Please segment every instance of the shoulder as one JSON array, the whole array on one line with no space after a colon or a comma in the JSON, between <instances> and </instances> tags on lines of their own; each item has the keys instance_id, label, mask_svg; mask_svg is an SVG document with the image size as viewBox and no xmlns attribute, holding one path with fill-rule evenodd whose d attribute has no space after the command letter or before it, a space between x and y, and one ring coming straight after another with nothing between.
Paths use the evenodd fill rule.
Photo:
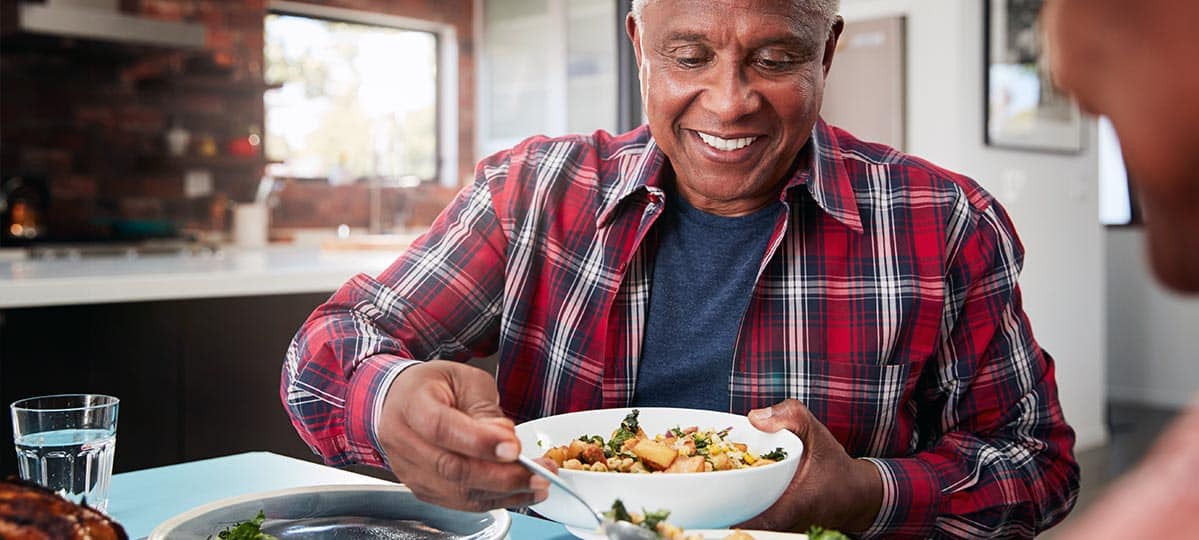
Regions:
<instances>
[{"instance_id":1,"label":"shoulder","mask_svg":"<svg viewBox=\"0 0 1199 540\"><path fill-rule=\"evenodd\" d=\"M504 167L509 174L517 173L526 174L535 172L537 177L544 179L567 175L597 173L631 158L639 157L648 149L651 138L648 129L643 126L626 133L615 135L603 130L598 130L589 134L573 134L555 137L538 135L527 138L510 148L495 153L480 161L480 167Z\"/></svg>"},{"instance_id":2,"label":"shoulder","mask_svg":"<svg viewBox=\"0 0 1199 540\"><path fill-rule=\"evenodd\" d=\"M903 194L905 198L916 204L929 205L947 204L968 206L964 209L976 215L986 211L996 204L993 196L970 177L940 166L920 157L900 151L884 144L862 140L840 128L829 126L840 154L839 158L849 175L856 191L869 197L870 192L881 189Z\"/></svg>"}]
</instances>

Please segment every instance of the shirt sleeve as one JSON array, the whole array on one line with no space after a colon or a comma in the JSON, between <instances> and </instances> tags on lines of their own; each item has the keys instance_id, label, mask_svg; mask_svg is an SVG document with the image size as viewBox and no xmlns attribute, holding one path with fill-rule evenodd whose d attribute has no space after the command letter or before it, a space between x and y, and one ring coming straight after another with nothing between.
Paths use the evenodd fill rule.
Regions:
<instances>
[{"instance_id":1,"label":"shirt sleeve","mask_svg":"<svg viewBox=\"0 0 1199 540\"><path fill-rule=\"evenodd\" d=\"M508 157L504 152L479 163L474 184L464 189L433 223L429 230L376 278L361 274L353 277L312 313L297 333L287 351L279 394L299 435L326 463L338 466L357 463L386 467L386 459L376 433L383 400L392 382L405 368L430 359L463 360L494 353L502 300L505 239L493 206L490 182L505 174Z\"/></svg>"},{"instance_id":2,"label":"shirt sleeve","mask_svg":"<svg viewBox=\"0 0 1199 540\"><path fill-rule=\"evenodd\" d=\"M1030 538L1061 520L1071 510L1078 492L1079 470L1073 455L1074 433L1064 420L1058 397L1052 358L1037 345L1023 310L1017 281L1024 253L1006 213L994 202L963 232L946 280L946 305L939 351L926 370L918 391L921 440L930 441L912 456L889 459L869 458L878 468L883 481L883 501L878 517L864 536L896 538Z\"/></svg>"}]
</instances>

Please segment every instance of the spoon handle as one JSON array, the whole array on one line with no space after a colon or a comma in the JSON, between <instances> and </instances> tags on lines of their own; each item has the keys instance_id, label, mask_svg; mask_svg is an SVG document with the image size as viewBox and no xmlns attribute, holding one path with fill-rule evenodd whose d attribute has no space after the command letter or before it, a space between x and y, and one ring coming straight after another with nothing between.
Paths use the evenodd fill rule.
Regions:
<instances>
[{"instance_id":1,"label":"spoon handle","mask_svg":"<svg viewBox=\"0 0 1199 540\"><path fill-rule=\"evenodd\" d=\"M603 524L604 520L603 516L593 508L567 484L557 475L524 454L521 454L517 456L520 463L534 473L545 478L558 488L572 497L585 507L593 516L596 520L598 524Z\"/></svg>"}]
</instances>

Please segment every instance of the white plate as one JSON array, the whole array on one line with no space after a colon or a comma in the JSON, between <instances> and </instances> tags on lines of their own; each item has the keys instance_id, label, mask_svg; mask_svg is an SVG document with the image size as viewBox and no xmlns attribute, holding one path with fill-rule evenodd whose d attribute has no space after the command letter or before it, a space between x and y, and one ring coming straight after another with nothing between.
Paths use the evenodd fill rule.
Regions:
<instances>
[{"instance_id":1,"label":"white plate","mask_svg":"<svg viewBox=\"0 0 1199 540\"><path fill-rule=\"evenodd\" d=\"M755 530L744 530L756 540L804 540L808 538L805 534ZM685 534L701 534L705 540L722 540L728 535L734 533L732 529L691 529L685 530ZM567 530L574 536L583 540L608 540L605 536L593 530L588 530L567 526Z\"/></svg>"},{"instance_id":2,"label":"white plate","mask_svg":"<svg viewBox=\"0 0 1199 540\"><path fill-rule=\"evenodd\" d=\"M502 509L484 513L471 513L447 509L417 500L410 490L401 485L332 485L286 489L233 497L198 507L168 519L153 530L147 540L206 540L230 525L254 518L260 510L265 513L268 521L264 532L271 532L268 527L301 524L306 520L336 527L339 519L343 525L364 518L377 520L381 523L420 523L450 534L433 538L458 538L474 540L498 540L506 537L512 518ZM320 538L332 538L336 536L325 534ZM295 538L305 538L318 536L291 536Z\"/></svg>"}]
</instances>

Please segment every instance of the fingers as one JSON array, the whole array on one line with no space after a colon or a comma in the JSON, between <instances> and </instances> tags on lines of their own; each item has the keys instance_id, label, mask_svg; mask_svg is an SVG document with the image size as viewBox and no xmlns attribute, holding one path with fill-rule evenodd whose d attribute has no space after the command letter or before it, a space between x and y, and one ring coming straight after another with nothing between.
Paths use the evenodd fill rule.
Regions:
<instances>
[{"instance_id":1,"label":"fingers","mask_svg":"<svg viewBox=\"0 0 1199 540\"><path fill-rule=\"evenodd\" d=\"M390 465L400 480L410 487L417 496L423 500L456 509L478 511L500 507L529 505L542 500L548 495L548 481L539 477L534 477L520 465L490 461L461 455L421 440L414 432L398 424L393 431L387 434L384 444L388 451Z\"/></svg>"},{"instance_id":2,"label":"fingers","mask_svg":"<svg viewBox=\"0 0 1199 540\"><path fill-rule=\"evenodd\" d=\"M795 433L803 440L807 441L807 434L812 421L812 415L804 405L795 399L788 399L769 407L750 411L747 416L753 426L761 430L774 433L782 429L787 429Z\"/></svg>"},{"instance_id":3,"label":"fingers","mask_svg":"<svg viewBox=\"0 0 1199 540\"><path fill-rule=\"evenodd\" d=\"M504 462L515 461L520 449L512 421L504 417L499 407L494 380L482 370L456 364L440 363L438 376L421 383L408 385L409 394L401 397L405 404L399 410L405 423L414 431L417 437L437 447L449 449L464 456Z\"/></svg>"}]
</instances>

